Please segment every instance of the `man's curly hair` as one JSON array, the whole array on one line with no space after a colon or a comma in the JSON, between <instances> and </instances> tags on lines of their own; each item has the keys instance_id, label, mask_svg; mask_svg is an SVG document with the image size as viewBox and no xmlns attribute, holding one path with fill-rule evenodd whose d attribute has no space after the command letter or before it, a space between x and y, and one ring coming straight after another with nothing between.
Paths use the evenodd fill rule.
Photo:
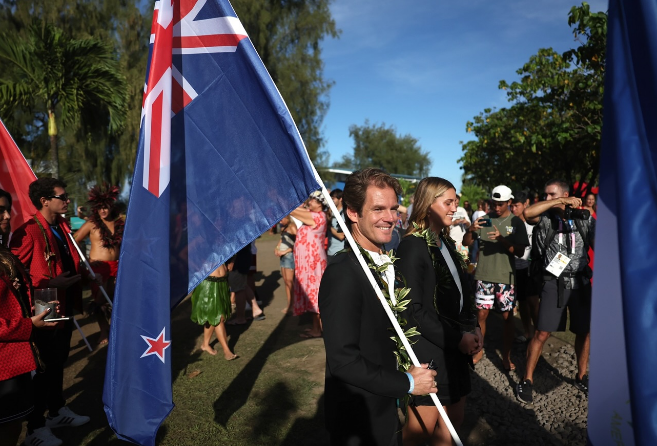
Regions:
<instances>
[{"instance_id":1,"label":"man's curly hair","mask_svg":"<svg viewBox=\"0 0 657 446\"><path fill-rule=\"evenodd\" d=\"M31 201L38 211L43 207L39 199L49 197L54 195L54 191L55 187L67 188L66 182L57 178L40 178L30 184L28 193Z\"/></svg>"}]
</instances>

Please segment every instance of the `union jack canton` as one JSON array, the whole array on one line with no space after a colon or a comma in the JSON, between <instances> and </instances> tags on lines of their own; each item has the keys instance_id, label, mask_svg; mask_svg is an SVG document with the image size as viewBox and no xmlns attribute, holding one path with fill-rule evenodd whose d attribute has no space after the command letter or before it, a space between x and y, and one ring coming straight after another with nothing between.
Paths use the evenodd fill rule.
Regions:
<instances>
[{"instance_id":1,"label":"union jack canton","mask_svg":"<svg viewBox=\"0 0 657 446\"><path fill-rule=\"evenodd\" d=\"M197 90L203 90L203 85L192 85L176 67L172 61L172 54L193 57L197 54L228 52L235 52L240 41L248 36L239 19L230 16L204 18L209 14L204 9L208 0L155 1L155 6L150 41L150 52L143 100L141 121L144 128L144 164L143 187L158 198L170 182L171 139L171 119L198 96Z\"/></svg>"}]
</instances>

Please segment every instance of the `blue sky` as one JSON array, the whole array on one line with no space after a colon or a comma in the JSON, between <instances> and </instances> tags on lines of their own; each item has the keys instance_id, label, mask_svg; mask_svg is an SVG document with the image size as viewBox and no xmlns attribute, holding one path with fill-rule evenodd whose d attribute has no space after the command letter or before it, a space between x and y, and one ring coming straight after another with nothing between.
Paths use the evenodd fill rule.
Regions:
<instances>
[{"instance_id":1,"label":"blue sky","mask_svg":"<svg viewBox=\"0 0 657 446\"><path fill-rule=\"evenodd\" d=\"M353 124L362 125L366 121L395 126L398 134L410 134L418 139L423 151L428 151L433 164L430 174L446 178L459 187L462 172L457 161L462 155L460 141L469 140L464 124L487 107L503 107L507 105L506 94L497 88L500 80L515 81L517 70L540 48L550 47L562 52L577 45L567 22L567 15L575 0L509 0L454 2L432 0L416 0L405 2L382 0L334 0L330 8L338 28L342 31L340 38L327 40L323 43L324 77L335 82L330 92L330 107L322 126L331 163L340 160L343 154L352 154L354 141L349 137L348 127ZM591 11L607 10L607 0L590 0Z\"/></svg>"}]
</instances>

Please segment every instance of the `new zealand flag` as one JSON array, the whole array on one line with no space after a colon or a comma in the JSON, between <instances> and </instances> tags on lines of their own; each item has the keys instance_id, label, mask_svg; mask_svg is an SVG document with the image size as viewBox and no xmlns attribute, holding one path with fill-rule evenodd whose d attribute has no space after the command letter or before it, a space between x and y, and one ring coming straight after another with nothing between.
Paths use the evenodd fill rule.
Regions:
<instances>
[{"instance_id":1,"label":"new zealand flag","mask_svg":"<svg viewBox=\"0 0 657 446\"><path fill-rule=\"evenodd\" d=\"M120 438L144 445L153 445L158 428L173 408L171 378L171 350L176 344L170 337L170 312L199 282L236 252L278 221L320 187L296 127L285 104L228 1L224 0L164 0L156 1L143 103L140 139L121 253L110 336L103 400L110 425Z\"/></svg>"}]
</instances>

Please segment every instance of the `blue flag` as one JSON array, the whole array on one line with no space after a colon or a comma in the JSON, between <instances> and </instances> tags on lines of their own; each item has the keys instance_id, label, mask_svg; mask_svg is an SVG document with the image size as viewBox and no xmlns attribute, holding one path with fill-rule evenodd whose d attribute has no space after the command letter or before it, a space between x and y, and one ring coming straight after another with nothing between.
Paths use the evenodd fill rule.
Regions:
<instances>
[{"instance_id":1,"label":"blue flag","mask_svg":"<svg viewBox=\"0 0 657 446\"><path fill-rule=\"evenodd\" d=\"M657 2L653 0L611 0L609 5L603 130L600 175L600 191L596 237L596 258L592 305L590 385L588 431L590 443L595 446L616 445L657 445L657 382L654 378L657 367L657 248L657 234L652 223L657 201Z\"/></svg>"},{"instance_id":2,"label":"blue flag","mask_svg":"<svg viewBox=\"0 0 657 446\"><path fill-rule=\"evenodd\" d=\"M110 425L121 439L144 445L153 445L158 428L172 409L171 350L176 344L170 337L170 311L211 272L306 199L319 185L299 134L287 108L228 1L224 0L167 0L156 2L143 103L140 139L121 252L110 335L103 400Z\"/></svg>"}]
</instances>

